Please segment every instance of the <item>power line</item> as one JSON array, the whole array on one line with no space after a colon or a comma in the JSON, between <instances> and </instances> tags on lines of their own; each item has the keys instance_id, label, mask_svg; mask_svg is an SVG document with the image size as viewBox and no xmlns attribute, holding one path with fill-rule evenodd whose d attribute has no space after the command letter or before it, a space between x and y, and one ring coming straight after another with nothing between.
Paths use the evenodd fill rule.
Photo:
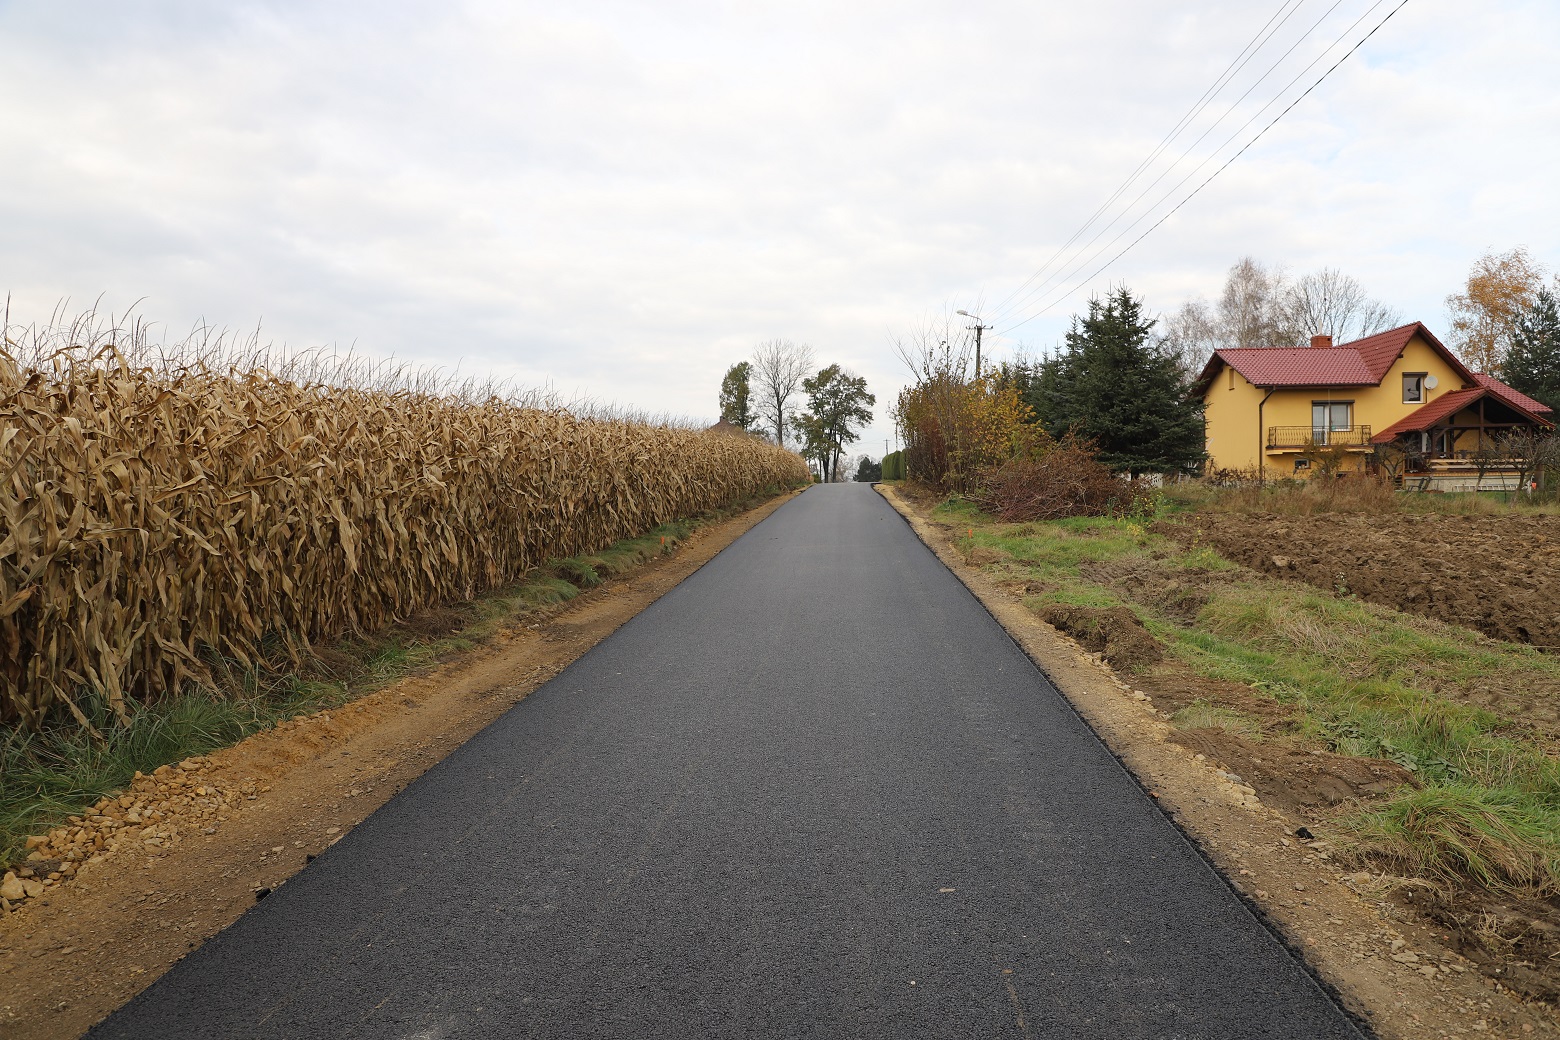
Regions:
<instances>
[{"instance_id":1,"label":"power line","mask_svg":"<svg viewBox=\"0 0 1560 1040\"><path fill-rule=\"evenodd\" d=\"M1137 178L1213 100L1234 75L1239 72L1307 0L1284 0L1279 8L1236 56L1216 80L1180 119L1166 136L1079 228L1037 271L995 305L994 315L1000 315L1015 298L1028 295L1025 291L1030 284L1043 275L1051 266L1131 185ZM1284 14L1293 2L1294 7ZM1274 25L1281 14L1283 19Z\"/></svg>"},{"instance_id":2,"label":"power line","mask_svg":"<svg viewBox=\"0 0 1560 1040\"><path fill-rule=\"evenodd\" d=\"M1238 106L1248 97L1340 6L1343 0L1334 0L1331 6L1275 60L1263 74L1255 81L1164 170L1151 182L1114 218L1073 254L1073 258L1039 285L1024 294L1020 301L1008 307L998 320L1037 298L1043 298L1046 289L1054 283L1070 278L1080 268L1089 264L1097 253L1080 260L1094 244L1134 210L1144 197L1188 158L1202 141L1237 110ZM1372 5L1316 58L1311 61L1258 110L1257 115L1252 117L1168 192L1167 197L1188 180L1243 130L1281 97L1286 90L1386 0L1373 0ZM1127 231L1142 221L1149 213L1143 213L1128 226ZM1150 213L1163 199L1148 208Z\"/></svg>"},{"instance_id":3,"label":"power line","mask_svg":"<svg viewBox=\"0 0 1560 1040\"><path fill-rule=\"evenodd\" d=\"M1402 0L1386 16L1318 78L1276 116L1260 131L1191 192L1158 220L1113 257L1090 274L1044 306L1027 317L1002 329L998 334L1005 334L1042 315L1107 269L1194 198L1209 184L1259 140L1275 125L1371 38L1407 4L1410 0ZM1196 173L1195 169L1175 187L1177 188ZM1140 219L1123 232L1124 236L1144 218ZM1111 244L1123 237L1119 235ZM1196 169L1206 164L1207 160Z\"/></svg>"},{"instance_id":4,"label":"power line","mask_svg":"<svg viewBox=\"0 0 1560 1040\"><path fill-rule=\"evenodd\" d=\"M1190 148L1137 196L1122 214L1090 239L1088 243L1075 253L1068 268L1047 279L1047 285L1069 279L1127 235L1219 155L1223 150L1284 96L1289 89L1319 63L1367 18L1389 0L1373 0L1370 6L1314 58L1303 67L1249 118L1217 146L1190 171L1108 242L1093 253L1084 255L1087 250L1122 219L1161 181L1192 153ZM1234 111L1233 106L1201 135L1193 148ZM1283 57L1287 57L1321 22L1317 22ZM1041 291L1026 293L1026 302L1044 297ZM1255 83L1239 100L1244 100L1255 87ZM1262 78L1278 68L1276 63ZM1326 13L1331 13L1339 4L1339 0Z\"/></svg>"}]
</instances>

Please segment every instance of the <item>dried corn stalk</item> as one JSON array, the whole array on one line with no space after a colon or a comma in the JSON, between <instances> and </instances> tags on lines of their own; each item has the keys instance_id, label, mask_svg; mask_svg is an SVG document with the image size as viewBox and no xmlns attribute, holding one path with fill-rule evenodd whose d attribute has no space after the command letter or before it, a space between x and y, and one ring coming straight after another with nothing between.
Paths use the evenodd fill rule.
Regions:
<instances>
[{"instance_id":1,"label":"dried corn stalk","mask_svg":"<svg viewBox=\"0 0 1560 1040\"><path fill-rule=\"evenodd\" d=\"M247 663L320 640L365 633L424 608L510 583L543 560L592 551L660 524L807 478L798 456L755 440L646 423L583 417L561 410L396 388L348 388L281 378L259 368L225 371L201 362L142 364L109 349L67 351L43 362L0 351L0 722L35 727L58 702L74 707L82 690L101 696L123 719L133 700L150 700L206 675L211 654Z\"/></svg>"}]
</instances>

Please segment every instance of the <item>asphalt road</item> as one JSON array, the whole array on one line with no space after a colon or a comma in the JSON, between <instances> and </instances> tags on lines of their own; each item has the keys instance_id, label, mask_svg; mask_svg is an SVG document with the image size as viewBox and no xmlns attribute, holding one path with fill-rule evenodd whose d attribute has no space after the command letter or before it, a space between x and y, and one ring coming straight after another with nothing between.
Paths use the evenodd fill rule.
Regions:
<instances>
[{"instance_id":1,"label":"asphalt road","mask_svg":"<svg viewBox=\"0 0 1560 1040\"><path fill-rule=\"evenodd\" d=\"M324 855L89 1034L97 1038L583 1037L926 1038L1336 1038L1361 1034L1180 835L986 612L867 485L810 488L405 790Z\"/></svg>"}]
</instances>

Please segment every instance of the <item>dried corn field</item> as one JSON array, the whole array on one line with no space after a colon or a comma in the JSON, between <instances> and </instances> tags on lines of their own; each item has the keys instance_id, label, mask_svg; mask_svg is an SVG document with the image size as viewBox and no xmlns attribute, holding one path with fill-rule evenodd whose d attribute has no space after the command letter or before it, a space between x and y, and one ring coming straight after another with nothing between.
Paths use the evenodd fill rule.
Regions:
<instances>
[{"instance_id":1,"label":"dried corn field","mask_svg":"<svg viewBox=\"0 0 1560 1040\"><path fill-rule=\"evenodd\" d=\"M544 560L593 551L672 519L694 515L808 477L799 457L759 441L643 422L588 417L491 396L282 377L257 366L134 357L110 345L27 355L10 341L0 355L0 598L0 722L35 727L61 704L85 724L81 694L100 699L122 719L135 699L153 699L190 681L207 681L214 656L247 665L321 641L370 631L421 609L510 583Z\"/></svg>"}]
</instances>

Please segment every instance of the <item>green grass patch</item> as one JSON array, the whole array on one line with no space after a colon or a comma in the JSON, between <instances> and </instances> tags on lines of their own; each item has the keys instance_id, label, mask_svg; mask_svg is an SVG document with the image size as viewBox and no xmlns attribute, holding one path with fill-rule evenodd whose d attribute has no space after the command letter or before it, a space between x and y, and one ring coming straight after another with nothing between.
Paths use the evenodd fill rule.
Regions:
<instances>
[{"instance_id":1,"label":"green grass patch","mask_svg":"<svg viewBox=\"0 0 1560 1040\"><path fill-rule=\"evenodd\" d=\"M0 740L0 862L10 863L23 857L25 836L45 831L130 783L137 771L149 774L160 766L219 749L294 716L339 705L351 697L344 687L298 681L272 684L265 694L252 697L220 696L209 690L195 689L149 706L136 706L130 727L116 726L112 713L98 700L82 705L102 734L102 740L90 739L77 725L60 723L38 732L10 730Z\"/></svg>"},{"instance_id":2,"label":"green grass patch","mask_svg":"<svg viewBox=\"0 0 1560 1040\"><path fill-rule=\"evenodd\" d=\"M1192 729L1215 728L1222 729L1249 740L1260 740L1262 734L1260 724L1246 716L1232 710L1200 700L1172 714L1171 723L1180 729Z\"/></svg>"},{"instance_id":3,"label":"green grass patch","mask_svg":"<svg viewBox=\"0 0 1560 1040\"><path fill-rule=\"evenodd\" d=\"M1188 549L1150 532L1142 519L1083 518L1021 525L994 522L965 501L937 505L933 518L959 527L972 548L990 549L1000 557L991 568L1039 586L1024 602L1037 610L1049 604L1132 607L1171 656L1205 678L1243 683L1295 709L1301 737L1344 754L1383 758L1409 769L1424 786L1374 803L1368 810L1334 821L1338 836L1361 853L1385 858L1431 880L1470 882L1525 892L1560 893L1560 766L1522 725L1519 711L1506 718L1471 702L1497 676L1505 689L1560 697L1560 659L1525 646L1495 642L1477 633L1353 599L1249 574L1205 546ZM1173 720L1180 726L1217 725L1244 735L1258 736L1260 724L1208 702L1184 708ZM1194 617L1166 613L1165 583L1194 587L1203 595ZM1164 510L1202 508L1206 503L1173 491Z\"/></svg>"},{"instance_id":4,"label":"green grass patch","mask_svg":"<svg viewBox=\"0 0 1560 1040\"><path fill-rule=\"evenodd\" d=\"M1404 794L1356 815L1348 824L1351 834L1379 855L1395 861L1401 873L1447 884L1466 883L1469 879L1491 889L1551 896L1560 890L1560 831L1556 813L1515 791L1483 788L1464 784L1446 784Z\"/></svg>"},{"instance_id":5,"label":"green grass patch","mask_svg":"<svg viewBox=\"0 0 1560 1040\"><path fill-rule=\"evenodd\" d=\"M580 587L560 577L542 576L520 587L515 597L530 607L540 607L564 603L578 596L581 591Z\"/></svg>"}]
</instances>

